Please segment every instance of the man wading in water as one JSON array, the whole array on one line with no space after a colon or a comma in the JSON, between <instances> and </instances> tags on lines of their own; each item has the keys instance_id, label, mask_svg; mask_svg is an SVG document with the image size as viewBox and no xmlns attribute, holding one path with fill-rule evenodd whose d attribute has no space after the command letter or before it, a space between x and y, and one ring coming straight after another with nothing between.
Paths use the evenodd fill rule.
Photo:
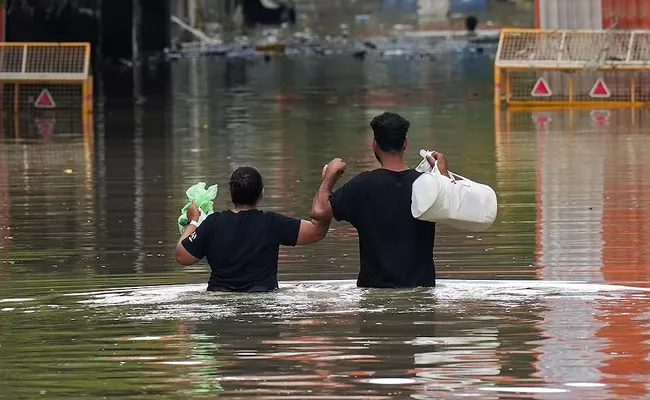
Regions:
<instances>
[{"instance_id":1,"label":"man wading in water","mask_svg":"<svg viewBox=\"0 0 650 400\"><path fill-rule=\"evenodd\" d=\"M205 256L212 270L208 286L208 291L268 292L278 288L277 274L279 245L291 246L312 244L319 241L326 235L331 220L326 218L309 221L292 218L277 213L258 210L257 205L262 198L264 190L262 176L254 167L240 167L232 173L229 184L233 209L211 214L197 228L200 212L195 202L187 209L187 216L191 221L181 236L176 247L176 261L185 266L195 264ZM336 182L341 175L345 166L338 158L322 169L322 180Z\"/></svg>"},{"instance_id":2,"label":"man wading in water","mask_svg":"<svg viewBox=\"0 0 650 400\"><path fill-rule=\"evenodd\" d=\"M370 125L374 133L373 148L376 157L381 164L381 168L359 174L332 194L335 178L325 177L313 202L311 217L315 220L326 222L333 217L339 221L347 221L357 229L359 237L360 267L357 283L359 287L390 288L435 287L435 273L433 257L433 250L436 224L415 219L411 213L411 192L413 183L421 174L415 170L407 167L404 156L407 145L407 133L411 123L397 114L386 112L374 118ZM442 154L434 152L433 157L426 157L432 166L437 159L439 171L448 177L447 158ZM344 169L338 166L330 164L329 168Z\"/></svg>"}]
</instances>

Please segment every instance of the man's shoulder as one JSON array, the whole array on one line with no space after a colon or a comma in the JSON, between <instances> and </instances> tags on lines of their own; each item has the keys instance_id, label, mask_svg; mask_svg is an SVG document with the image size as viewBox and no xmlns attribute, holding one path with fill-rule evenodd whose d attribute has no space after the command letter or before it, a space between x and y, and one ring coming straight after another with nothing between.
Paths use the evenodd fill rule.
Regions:
<instances>
[{"instance_id":1,"label":"man's shoulder","mask_svg":"<svg viewBox=\"0 0 650 400\"><path fill-rule=\"evenodd\" d=\"M369 181L376 179L379 175L380 170L376 169L375 170L365 171L362 172L351 178L348 182L348 184L355 185L362 184Z\"/></svg>"},{"instance_id":2,"label":"man's shoulder","mask_svg":"<svg viewBox=\"0 0 650 400\"><path fill-rule=\"evenodd\" d=\"M385 180L395 176L396 173L394 172L379 168L370 171L366 171L359 174L352 178L349 182L360 183L372 182ZM417 179L422 173L414 169L408 169L408 170L397 173L404 177L407 176Z\"/></svg>"}]
</instances>

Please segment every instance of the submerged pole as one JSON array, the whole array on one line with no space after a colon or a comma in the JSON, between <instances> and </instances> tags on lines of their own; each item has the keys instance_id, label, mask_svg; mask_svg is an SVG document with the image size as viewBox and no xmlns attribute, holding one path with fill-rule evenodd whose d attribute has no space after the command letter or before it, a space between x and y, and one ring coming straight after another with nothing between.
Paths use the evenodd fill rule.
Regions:
<instances>
[{"instance_id":1,"label":"submerged pole","mask_svg":"<svg viewBox=\"0 0 650 400\"><path fill-rule=\"evenodd\" d=\"M142 13L141 4L141 0L132 0L132 57L133 79L134 98L136 102L142 102L141 83L141 64L140 43L141 21Z\"/></svg>"},{"instance_id":2,"label":"submerged pole","mask_svg":"<svg viewBox=\"0 0 650 400\"><path fill-rule=\"evenodd\" d=\"M193 28L197 28L197 7L196 0L186 0L187 2L187 9L189 25Z\"/></svg>"},{"instance_id":3,"label":"submerged pole","mask_svg":"<svg viewBox=\"0 0 650 400\"><path fill-rule=\"evenodd\" d=\"M132 0L132 61L135 66L139 61L140 54L139 49L139 36L141 24L141 7L140 0Z\"/></svg>"}]
</instances>

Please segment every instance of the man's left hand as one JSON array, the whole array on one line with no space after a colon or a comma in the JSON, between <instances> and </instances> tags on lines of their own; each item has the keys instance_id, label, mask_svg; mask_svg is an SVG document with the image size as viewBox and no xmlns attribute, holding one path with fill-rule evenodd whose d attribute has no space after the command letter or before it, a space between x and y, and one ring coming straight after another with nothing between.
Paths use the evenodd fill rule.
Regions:
<instances>
[{"instance_id":1,"label":"man's left hand","mask_svg":"<svg viewBox=\"0 0 650 400\"><path fill-rule=\"evenodd\" d=\"M442 175L447 176L451 178L448 171L448 160L447 156L441 153L437 152L433 152L432 155L426 155L427 160L431 166L431 167L435 167L437 162L438 169Z\"/></svg>"}]
</instances>

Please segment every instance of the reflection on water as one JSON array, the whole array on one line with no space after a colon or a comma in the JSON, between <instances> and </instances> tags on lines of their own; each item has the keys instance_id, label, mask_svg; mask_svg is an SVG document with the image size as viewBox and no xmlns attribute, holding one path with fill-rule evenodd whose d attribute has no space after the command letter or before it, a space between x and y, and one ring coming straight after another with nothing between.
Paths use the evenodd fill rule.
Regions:
<instances>
[{"instance_id":1,"label":"reflection on water","mask_svg":"<svg viewBox=\"0 0 650 400\"><path fill-rule=\"evenodd\" d=\"M99 373L94 385L85 386L86 394L125 396L146 388L144 397L159 393L197 397L220 395L228 397L255 395L267 398L308 398L312 395L342 398L390 398L409 395L419 399L449 397L459 394L498 399L500 391L518 390L517 398L540 398L546 394L566 393L575 398L606 398L604 373L588 374L591 365L616 361L618 355L607 352L608 340L598 342L583 334L590 324L576 312L567 331L548 331L544 315L558 314L567 309L580 309L589 303L648 304L648 289L564 282L526 281L471 281L445 280L435 290L360 290L353 281L284 282L278 292L260 295L213 294L204 292L204 285L150 286L90 292L62 293L42 297L2 299L4 319L15 327L36 319L47 323L51 330L33 330L28 333L17 327L6 338L13 346L3 350L3 359L14 367L4 372L14 393L26 395L35 392L31 383L48 381L64 370L69 379L46 390L53 399L75 389L90 368ZM38 369L46 359L55 361L54 367ZM590 346L585 358L579 356L586 340ZM568 339L568 349L559 353L557 346ZM620 341L631 338L622 331ZM28 375L19 373L24 370L34 371ZM74 330L64 328L74 323Z\"/></svg>"},{"instance_id":2,"label":"reflection on water","mask_svg":"<svg viewBox=\"0 0 650 400\"><path fill-rule=\"evenodd\" d=\"M650 116L646 110L576 110L551 113L508 113L497 127L497 149L506 170L514 170L523 157L536 157L535 167L537 207L537 262L540 280L578 280L649 286L650 254L647 238L650 227L650 186L643 177L650 166L647 160L650 155L650 136L643 126ZM650 392L646 384L650 361L647 301L620 302L612 299L596 302L586 302L578 308L567 307L562 299L546 299L554 305L543 313L546 338L540 345L541 355L538 366L546 379L557 381L571 379L579 380L587 377L608 387L609 397L647 396ZM529 141L532 132L535 138L534 148Z\"/></svg>"},{"instance_id":3,"label":"reflection on water","mask_svg":"<svg viewBox=\"0 0 650 400\"><path fill-rule=\"evenodd\" d=\"M0 155L0 380L7 398L121 397L152 398L248 397L309 399L440 398L641 398L649 396L650 344L650 198L648 110L525 112L492 112L490 55L455 53L437 60L318 58L275 60L268 62L184 60L152 73L142 83L147 102L134 106L130 100L130 82L111 76L95 85L101 95L95 106L94 127L86 121L58 125L50 136L4 124ZM408 161L415 166L422 146L448 153L453 171L494 186L500 198L499 218L488 232L473 234L440 227L435 254L441 284L435 290L365 291L353 286L358 266L357 232L344 223L334 223L326 240L314 246L281 251L281 291L257 296L204 293L208 266L177 267L171 253L177 238L176 220L187 187L199 180L222 184L217 207L227 207L227 176L235 166L246 163L258 165L267 183L265 208L306 217L323 163L338 155L348 161L348 177L377 164L370 150L369 119L386 109L396 110L412 121ZM31 123L27 114L19 126Z\"/></svg>"}]
</instances>

